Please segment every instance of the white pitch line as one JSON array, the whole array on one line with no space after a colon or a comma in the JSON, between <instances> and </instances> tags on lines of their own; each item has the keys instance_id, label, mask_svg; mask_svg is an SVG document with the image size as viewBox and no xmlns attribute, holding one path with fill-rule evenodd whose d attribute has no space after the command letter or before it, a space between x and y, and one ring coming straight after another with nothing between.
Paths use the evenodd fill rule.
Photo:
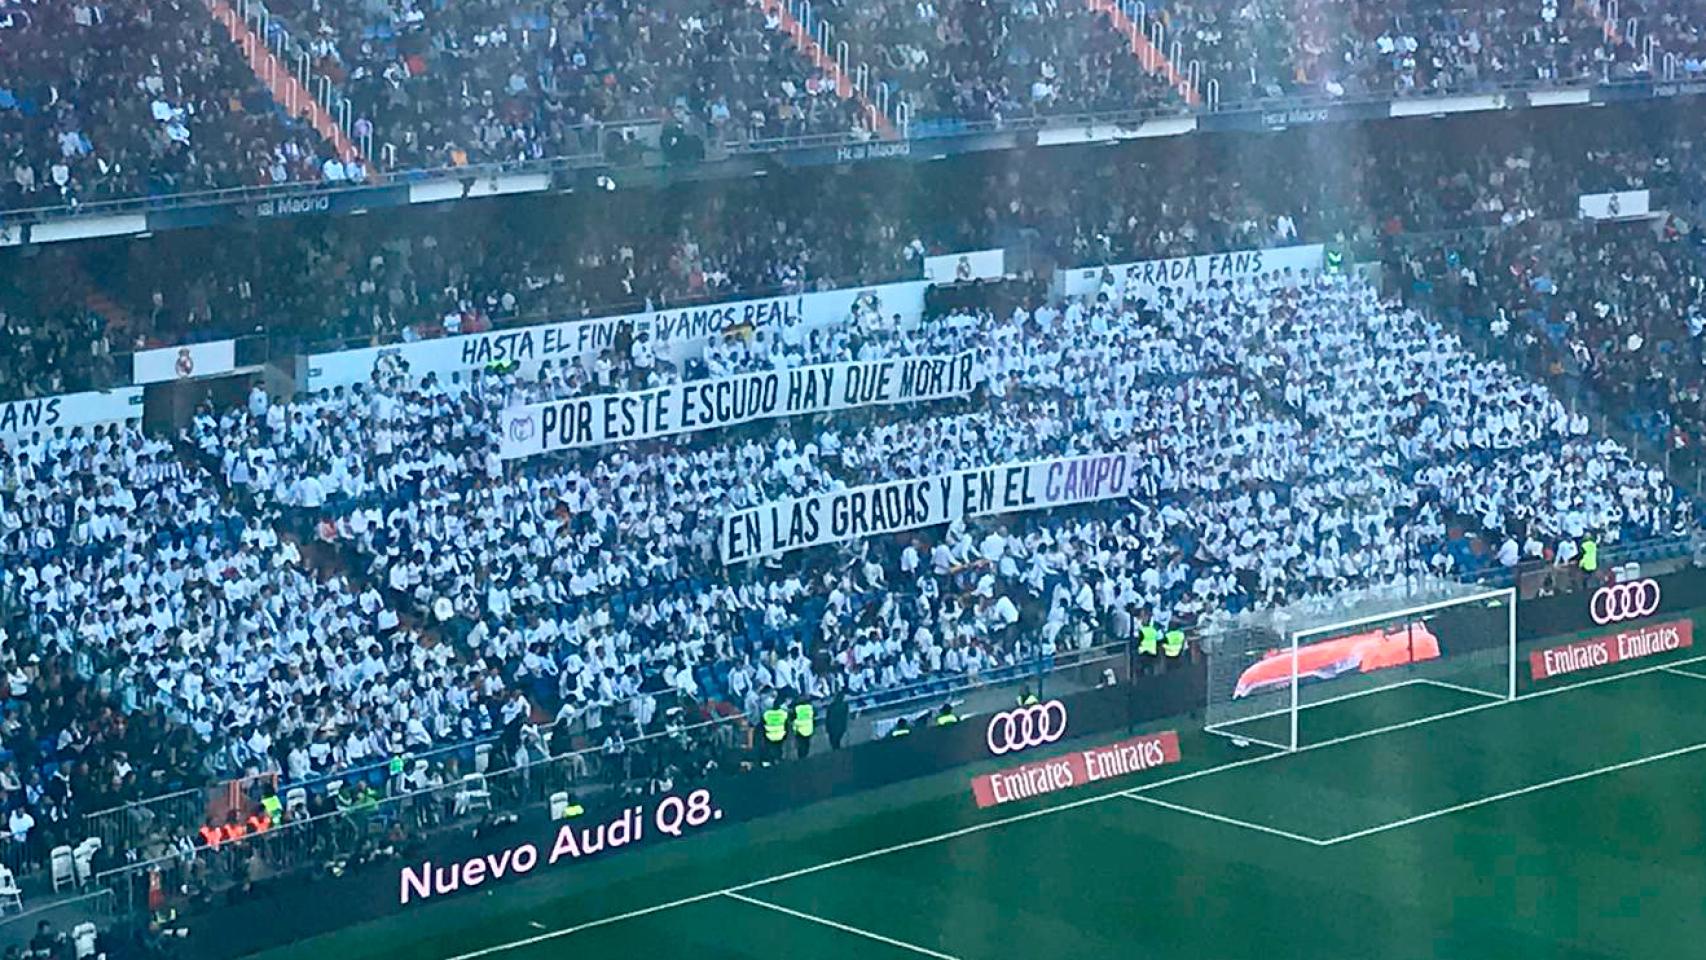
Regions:
<instances>
[{"instance_id":1,"label":"white pitch line","mask_svg":"<svg viewBox=\"0 0 1706 960\"><path fill-rule=\"evenodd\" d=\"M576 933L625 921L716 898L727 892L718 890L611 916L509 942L495 945L455 956L449 960L471 960L533 945Z\"/></svg>"},{"instance_id":2,"label":"white pitch line","mask_svg":"<svg viewBox=\"0 0 1706 960\"><path fill-rule=\"evenodd\" d=\"M1336 837L1324 842L1326 846L1334 845L1427 821L1513 798L1655 762L1706 750L1706 742L1571 775L1524 787Z\"/></svg>"},{"instance_id":3,"label":"white pitch line","mask_svg":"<svg viewBox=\"0 0 1706 960\"><path fill-rule=\"evenodd\" d=\"M1146 795L1127 793L1128 799L1151 804L1182 813L1196 816L1220 823L1272 835L1286 839L1316 846L1326 846L1327 842L1319 839L1289 832L1261 824L1245 821L1182 805L1176 804Z\"/></svg>"},{"instance_id":4,"label":"white pitch line","mask_svg":"<svg viewBox=\"0 0 1706 960\"><path fill-rule=\"evenodd\" d=\"M939 960L959 960L952 956L846 924L733 892L724 894L729 898L841 931Z\"/></svg>"},{"instance_id":5,"label":"white pitch line","mask_svg":"<svg viewBox=\"0 0 1706 960\"><path fill-rule=\"evenodd\" d=\"M1056 814L1119 797L1142 793L1176 783L1368 737L1505 705L1510 701L1487 702L1458 710L1300 747L1297 751L1270 753L1160 780L1128 791L1108 793L984 822L929 837L901 843L723 889L706 892L454 956L448 960L473 960L592 929L795 878L949 840L1025 820ZM1515 703L1668 668L1706 661L1706 654L1666 665L1639 669L1519 696Z\"/></svg>"},{"instance_id":6,"label":"white pitch line","mask_svg":"<svg viewBox=\"0 0 1706 960\"><path fill-rule=\"evenodd\" d=\"M1410 679L1386 686L1372 687L1354 692L1300 704L1298 709L1301 711L1375 694L1387 692L1420 683L1428 682L1418 679ZM1205 731L1213 733L1225 733L1227 728L1260 720L1289 715L1292 710L1289 707L1238 718L1206 726Z\"/></svg>"},{"instance_id":7,"label":"white pitch line","mask_svg":"<svg viewBox=\"0 0 1706 960\"><path fill-rule=\"evenodd\" d=\"M1268 747L1280 751L1287 751L1291 748L1286 744L1246 734L1238 734L1219 729L1211 729L1205 728L1204 732L1233 741L1235 745L1241 746L1252 743Z\"/></svg>"},{"instance_id":8,"label":"white pitch line","mask_svg":"<svg viewBox=\"0 0 1706 960\"><path fill-rule=\"evenodd\" d=\"M1431 679L1419 679L1413 682L1421 684L1454 691L1502 702L1508 700L1505 695L1478 689L1446 681Z\"/></svg>"},{"instance_id":9,"label":"white pitch line","mask_svg":"<svg viewBox=\"0 0 1706 960\"><path fill-rule=\"evenodd\" d=\"M1673 667L1668 667L1663 672L1698 680L1706 680L1706 674L1697 673Z\"/></svg>"},{"instance_id":10,"label":"white pitch line","mask_svg":"<svg viewBox=\"0 0 1706 960\"><path fill-rule=\"evenodd\" d=\"M584 931L689 905L891 854L944 841L1017 822L1049 815L1115 798L1122 794L1114 792L1084 798L1056 806L1043 808L977 824L933 836L898 844L741 884L686 897L532 936L511 942L498 944L452 957L448 960L471 960L533 945ZM1218 769L1241 766L1262 758L1253 758L1224 765Z\"/></svg>"}]
</instances>

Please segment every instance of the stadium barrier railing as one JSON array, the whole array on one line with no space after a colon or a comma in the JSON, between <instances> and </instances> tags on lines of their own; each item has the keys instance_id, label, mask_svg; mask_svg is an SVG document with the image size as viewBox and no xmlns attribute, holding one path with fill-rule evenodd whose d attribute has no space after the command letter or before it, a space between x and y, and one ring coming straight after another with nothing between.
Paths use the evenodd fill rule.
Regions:
<instances>
[{"instance_id":1,"label":"stadium barrier railing","mask_svg":"<svg viewBox=\"0 0 1706 960\"><path fill-rule=\"evenodd\" d=\"M116 915L117 896L112 889L98 887L87 892L46 903L32 906L27 899L22 912L0 916L0 945L20 945L34 935L39 923L47 921L57 933L70 934L81 924L90 922L101 928Z\"/></svg>"},{"instance_id":2,"label":"stadium barrier railing","mask_svg":"<svg viewBox=\"0 0 1706 960\"><path fill-rule=\"evenodd\" d=\"M146 798L87 813L83 819L85 835L100 838L106 849L132 849L141 845L150 834L163 826L192 831L211 815L222 824L226 812L246 812L266 794L282 795L299 787L309 793L324 793L328 785L345 781L382 783L389 776L390 758L337 771L330 771L297 781L286 780L277 772L256 773ZM405 754L406 759L440 763L452 757L465 757L470 764L478 748L497 744L496 736Z\"/></svg>"},{"instance_id":3,"label":"stadium barrier railing","mask_svg":"<svg viewBox=\"0 0 1706 960\"><path fill-rule=\"evenodd\" d=\"M155 911L177 899L193 903L220 890L259 879L258 869L268 877L315 865L338 873L340 862L358 860L384 841L389 826L406 821L415 829L436 829L505 813L568 790L578 801L603 791L633 788L638 760L683 738L713 740L728 748L750 749L745 718L736 714L631 740L587 746L554 756L531 757L524 763L481 772L451 763L432 772L443 781L420 789L408 790L400 776L387 777L384 796L374 792L338 807L328 798L319 798L322 809L292 816L288 810L268 831L214 847L195 841L192 827L185 830L157 829L131 848L134 860L97 873L94 883L115 893L119 913ZM372 781L350 779L371 788Z\"/></svg>"},{"instance_id":4,"label":"stadium barrier railing","mask_svg":"<svg viewBox=\"0 0 1706 960\"><path fill-rule=\"evenodd\" d=\"M366 184L330 187L314 181L135 197L0 210L0 222L14 224L100 217L192 207L232 207L252 205L266 217L280 204L309 200L311 210L325 198L328 208L353 209L364 205L361 194L437 180L463 181L518 175L655 165L642 156L618 157L608 148L612 134L644 123L615 122L575 128L581 152L531 160L372 172ZM1322 94L1291 94L1268 98L1222 101L1194 110L1179 105L1132 110L1079 112L977 121L952 118L913 121L907 125L907 139L884 147L946 143L957 138L1136 125L1155 120L1239 114L1295 114L1312 110L1363 110L1400 102L1482 96L1497 97L1563 90L1604 90L1609 100L1649 95L1656 81L1648 78L1589 81L1526 80L1476 84L1447 94L1421 93L1405 97L1387 95L1334 97ZM724 156L761 156L818 150L864 150L873 143L849 132L757 139L741 136L717 145ZM1664 82L1671 95L1706 89L1706 81L1683 77ZM384 150L376 149L375 162L384 161Z\"/></svg>"}]
</instances>

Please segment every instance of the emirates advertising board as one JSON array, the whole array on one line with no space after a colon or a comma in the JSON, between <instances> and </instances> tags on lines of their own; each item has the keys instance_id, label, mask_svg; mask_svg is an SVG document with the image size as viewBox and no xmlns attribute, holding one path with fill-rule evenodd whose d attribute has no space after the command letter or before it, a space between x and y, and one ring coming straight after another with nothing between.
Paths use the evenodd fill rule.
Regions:
<instances>
[{"instance_id":1,"label":"emirates advertising board","mask_svg":"<svg viewBox=\"0 0 1706 960\"><path fill-rule=\"evenodd\" d=\"M1596 627L1608 628L1605 632L1572 642L1549 646L1529 652L1530 679L1541 680L1669 653L1693 646L1693 620L1687 617L1659 618L1672 606L1666 603L1666 584L1659 579L1650 577L1606 584L1593 590L1586 600L1587 616Z\"/></svg>"},{"instance_id":2,"label":"emirates advertising board","mask_svg":"<svg viewBox=\"0 0 1706 960\"><path fill-rule=\"evenodd\" d=\"M1178 761L1181 755L1177 732L1167 731L1073 751L974 777L971 784L976 806L986 808L1082 786L1143 771ZM1066 736L1069 724L1069 710L1059 699L1026 705L993 714L985 726L985 742L992 757L1002 757L1056 743Z\"/></svg>"}]
</instances>

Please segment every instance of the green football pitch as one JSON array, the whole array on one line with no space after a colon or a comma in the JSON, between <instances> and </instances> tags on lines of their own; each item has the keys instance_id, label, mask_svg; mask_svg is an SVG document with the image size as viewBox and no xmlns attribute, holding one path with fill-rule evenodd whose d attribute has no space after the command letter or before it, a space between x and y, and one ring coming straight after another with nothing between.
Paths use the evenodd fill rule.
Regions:
<instances>
[{"instance_id":1,"label":"green football pitch","mask_svg":"<svg viewBox=\"0 0 1706 960\"><path fill-rule=\"evenodd\" d=\"M350 960L610 958L745 960L937 957L972 960L1120 958L1474 960L1680 957L1706 954L1706 661L1683 652L1553 680L1512 702L1420 682L1313 708L1305 713L1310 746L1293 754L1237 746L1180 725L1183 761L1126 778L979 812L967 787L972 768L710 833L692 841L579 864L505 887L484 888L268 954L269 960L315 955Z\"/></svg>"}]
</instances>

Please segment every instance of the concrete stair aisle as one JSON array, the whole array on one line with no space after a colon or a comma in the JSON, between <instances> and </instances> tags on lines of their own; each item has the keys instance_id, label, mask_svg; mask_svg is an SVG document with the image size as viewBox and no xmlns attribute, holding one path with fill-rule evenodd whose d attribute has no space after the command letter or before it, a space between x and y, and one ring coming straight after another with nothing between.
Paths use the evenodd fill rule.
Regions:
<instances>
[{"instance_id":1,"label":"concrete stair aisle","mask_svg":"<svg viewBox=\"0 0 1706 960\"><path fill-rule=\"evenodd\" d=\"M1203 104L1202 95L1190 78L1181 73L1174 63L1154 44L1144 30L1142 24L1132 19L1117 0L1085 0L1091 10L1107 16L1112 27L1127 40L1128 48L1149 73L1165 78L1194 109Z\"/></svg>"},{"instance_id":2,"label":"concrete stair aisle","mask_svg":"<svg viewBox=\"0 0 1706 960\"><path fill-rule=\"evenodd\" d=\"M232 40L244 54L257 78L267 87L275 102L292 117L305 119L324 140L331 145L339 158L345 163L360 158L367 167L366 159L327 108L289 67L270 48L265 37L258 35L240 13L226 0L204 0L211 16L227 30Z\"/></svg>"},{"instance_id":3,"label":"concrete stair aisle","mask_svg":"<svg viewBox=\"0 0 1706 960\"><path fill-rule=\"evenodd\" d=\"M833 80L838 95L843 99L856 99L867 117L871 118L873 131L883 140L893 141L902 139L902 135L889 116L856 85L853 79L832 54L821 45L811 29L797 17L784 0L762 0L765 11L777 17L780 22L778 29L789 37L791 43L812 65L826 74Z\"/></svg>"}]
</instances>

